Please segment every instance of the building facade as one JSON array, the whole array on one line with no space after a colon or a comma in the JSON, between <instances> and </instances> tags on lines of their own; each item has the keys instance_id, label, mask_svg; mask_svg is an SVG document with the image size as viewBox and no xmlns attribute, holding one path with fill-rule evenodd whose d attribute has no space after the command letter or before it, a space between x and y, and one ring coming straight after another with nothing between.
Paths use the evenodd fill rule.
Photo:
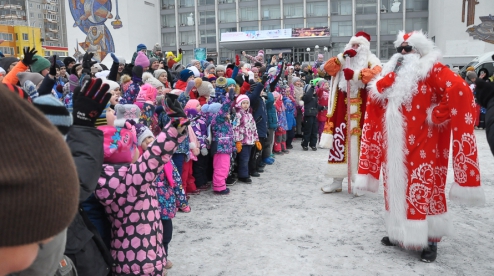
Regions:
<instances>
[{"instance_id":1,"label":"building facade","mask_svg":"<svg viewBox=\"0 0 494 276\"><path fill-rule=\"evenodd\" d=\"M0 25L0 39L3 39L4 41L0 46L0 50L5 56L22 58L23 52L23 47L33 47L38 49L38 54L44 55L44 50L41 43L41 29L37 27L22 26Z\"/></svg>"},{"instance_id":2,"label":"building facade","mask_svg":"<svg viewBox=\"0 0 494 276\"><path fill-rule=\"evenodd\" d=\"M65 0L0 0L0 24L8 26L38 28L41 33L35 37L44 46L48 46L67 47L67 43L65 15ZM67 49L63 49L64 55L68 54ZM31 41L31 43L38 44L38 41ZM39 46L38 50L42 48Z\"/></svg>"},{"instance_id":3,"label":"building facade","mask_svg":"<svg viewBox=\"0 0 494 276\"><path fill-rule=\"evenodd\" d=\"M175 51L180 47L186 52L185 57L191 59L193 48L207 48L209 56L218 56L218 61L223 62L227 59L232 59L243 50L253 55L260 49L270 52L276 53L276 49L283 49L288 55L298 61L312 61L319 52L328 57L341 51L354 33L361 30L368 32L372 37L371 47L373 52L383 60L387 60L395 51L392 44L399 30L421 29L428 32L429 18L429 0L301 0L161 0L162 45L165 51ZM323 43L315 44L311 38L307 38L305 43L294 46L284 42L275 49L263 47L263 43L239 43L233 46L224 44L220 41L221 33L283 29L306 28L312 27L330 27L331 33L330 39Z\"/></svg>"}]
</instances>

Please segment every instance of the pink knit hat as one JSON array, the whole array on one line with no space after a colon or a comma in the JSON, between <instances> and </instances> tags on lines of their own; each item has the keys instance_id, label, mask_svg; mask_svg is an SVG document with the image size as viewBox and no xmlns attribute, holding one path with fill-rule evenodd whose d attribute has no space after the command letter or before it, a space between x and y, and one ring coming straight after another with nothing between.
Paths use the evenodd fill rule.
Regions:
<instances>
[{"instance_id":1,"label":"pink knit hat","mask_svg":"<svg viewBox=\"0 0 494 276\"><path fill-rule=\"evenodd\" d=\"M142 52L138 52L138 54L135 60L134 64L135 66L139 65L145 68L150 66L150 62L147 56Z\"/></svg>"},{"instance_id":2,"label":"pink knit hat","mask_svg":"<svg viewBox=\"0 0 494 276\"><path fill-rule=\"evenodd\" d=\"M184 108L185 111L189 109L196 109L197 106L201 104L200 103L198 100L194 99L190 99L187 103Z\"/></svg>"},{"instance_id":3,"label":"pink knit hat","mask_svg":"<svg viewBox=\"0 0 494 276\"><path fill-rule=\"evenodd\" d=\"M318 58L324 58L323 54L318 54Z\"/></svg>"},{"instance_id":4,"label":"pink knit hat","mask_svg":"<svg viewBox=\"0 0 494 276\"><path fill-rule=\"evenodd\" d=\"M258 56L264 56L264 51L263 50L259 50L258 52Z\"/></svg>"},{"instance_id":5,"label":"pink knit hat","mask_svg":"<svg viewBox=\"0 0 494 276\"><path fill-rule=\"evenodd\" d=\"M259 73L259 69L257 67L253 67L252 69L251 67L251 71L255 73Z\"/></svg>"},{"instance_id":6,"label":"pink knit hat","mask_svg":"<svg viewBox=\"0 0 494 276\"><path fill-rule=\"evenodd\" d=\"M240 108L243 101L248 101L250 104L250 100L247 95L242 94L238 96L236 100L236 104L235 106L239 108Z\"/></svg>"},{"instance_id":7,"label":"pink knit hat","mask_svg":"<svg viewBox=\"0 0 494 276\"><path fill-rule=\"evenodd\" d=\"M146 103L153 104L156 98L157 94L157 89L152 86L151 84L147 83L140 87L139 95L138 93L138 98L142 98Z\"/></svg>"}]
</instances>

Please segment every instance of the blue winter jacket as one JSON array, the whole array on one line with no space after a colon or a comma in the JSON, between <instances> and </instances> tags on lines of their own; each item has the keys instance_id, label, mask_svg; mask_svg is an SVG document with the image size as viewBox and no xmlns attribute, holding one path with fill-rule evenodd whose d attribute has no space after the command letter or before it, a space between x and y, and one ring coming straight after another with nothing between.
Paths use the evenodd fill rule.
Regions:
<instances>
[{"instance_id":1,"label":"blue winter jacket","mask_svg":"<svg viewBox=\"0 0 494 276\"><path fill-rule=\"evenodd\" d=\"M247 93L246 94L249 98L251 105L253 109L253 116L256 123L257 130L259 138L267 138L268 127L267 124L268 119L267 116L266 104L260 95L263 88L262 83L258 83L254 90ZM252 80L249 84L256 85Z\"/></svg>"},{"instance_id":2,"label":"blue winter jacket","mask_svg":"<svg viewBox=\"0 0 494 276\"><path fill-rule=\"evenodd\" d=\"M291 99L287 97L283 97L283 102L285 106L285 111L287 122L287 130L291 130L296 124L295 113L295 109L296 109L295 105Z\"/></svg>"},{"instance_id":3,"label":"blue winter jacket","mask_svg":"<svg viewBox=\"0 0 494 276\"><path fill-rule=\"evenodd\" d=\"M272 93L268 91L267 95L266 106L268 122L268 128L271 129L276 129L278 126L278 122L276 109L274 106L274 97Z\"/></svg>"}]
</instances>

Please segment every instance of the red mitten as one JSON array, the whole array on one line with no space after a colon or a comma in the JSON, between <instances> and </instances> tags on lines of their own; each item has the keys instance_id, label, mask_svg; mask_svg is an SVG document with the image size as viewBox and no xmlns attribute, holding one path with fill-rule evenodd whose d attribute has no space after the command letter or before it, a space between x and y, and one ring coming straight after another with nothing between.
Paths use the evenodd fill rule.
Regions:
<instances>
[{"instance_id":1,"label":"red mitten","mask_svg":"<svg viewBox=\"0 0 494 276\"><path fill-rule=\"evenodd\" d=\"M389 87L394 83L395 79L396 76L394 72L391 72L386 75L380 80L376 83L376 85L378 92L382 93L384 90L385 89Z\"/></svg>"},{"instance_id":2,"label":"red mitten","mask_svg":"<svg viewBox=\"0 0 494 276\"><path fill-rule=\"evenodd\" d=\"M240 64L240 60L239 55L236 55L235 60L235 65L238 67Z\"/></svg>"},{"instance_id":3,"label":"red mitten","mask_svg":"<svg viewBox=\"0 0 494 276\"><path fill-rule=\"evenodd\" d=\"M441 100L441 102L437 106L433 108L431 116L431 119L434 124L440 124L451 118L450 115L450 111L448 105L447 97L448 96L444 95Z\"/></svg>"},{"instance_id":4,"label":"red mitten","mask_svg":"<svg viewBox=\"0 0 494 276\"><path fill-rule=\"evenodd\" d=\"M352 69L346 68L344 69L343 69L345 80L349 81L350 80L352 79L354 75L354 71Z\"/></svg>"},{"instance_id":5,"label":"red mitten","mask_svg":"<svg viewBox=\"0 0 494 276\"><path fill-rule=\"evenodd\" d=\"M346 50L343 55L344 56L349 56L351 58L357 55L357 52L353 49L348 49L350 50Z\"/></svg>"}]
</instances>

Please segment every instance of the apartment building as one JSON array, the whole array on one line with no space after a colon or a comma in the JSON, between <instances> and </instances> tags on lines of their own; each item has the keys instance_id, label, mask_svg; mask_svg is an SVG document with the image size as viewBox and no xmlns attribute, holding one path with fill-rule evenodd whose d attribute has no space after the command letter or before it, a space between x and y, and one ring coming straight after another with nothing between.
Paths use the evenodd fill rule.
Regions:
<instances>
[{"instance_id":1,"label":"apartment building","mask_svg":"<svg viewBox=\"0 0 494 276\"><path fill-rule=\"evenodd\" d=\"M65 11L65 0L0 0L0 25L13 26L24 26L40 29L41 35L37 37L43 46L67 47ZM64 53L68 53L66 49L62 49Z\"/></svg>"}]
</instances>

